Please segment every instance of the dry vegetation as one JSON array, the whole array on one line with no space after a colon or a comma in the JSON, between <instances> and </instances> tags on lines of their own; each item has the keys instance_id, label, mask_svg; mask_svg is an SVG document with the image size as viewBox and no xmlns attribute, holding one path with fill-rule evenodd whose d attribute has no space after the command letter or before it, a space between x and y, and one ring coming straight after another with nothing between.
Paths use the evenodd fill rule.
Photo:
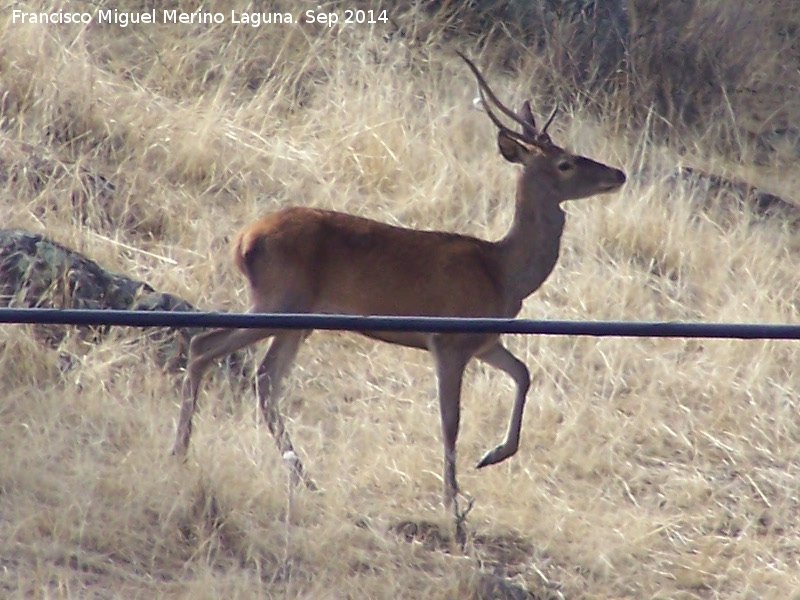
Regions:
<instances>
[{"instance_id":1,"label":"dry vegetation","mask_svg":"<svg viewBox=\"0 0 800 600\"><path fill-rule=\"evenodd\" d=\"M141 360L144 349L135 332L120 331L91 348L72 335L53 350L39 345L23 326L3 326L0 341L0 596L12 598L457 598L520 597L521 587L537 598L797 598L800 587L800 422L795 343L519 337L508 342L535 373L520 452L508 462L477 472L469 465L502 437L513 392L511 380L478 366L468 370L460 448L461 487L475 498L466 557L447 547L448 520L440 505L440 447L433 377L427 356L343 334L315 334L301 351L284 403L296 443L324 493L287 492L287 473L249 395L241 399L222 376L207 385L187 465L168 456L178 406L177 381ZM479 55L494 89L514 104L531 95L544 113L557 92L573 101L553 129L554 139L633 175L621 194L570 204L561 261L546 285L525 304L523 318L798 322L799 232L788 224L726 206L726 198L668 177L676 165L690 165L749 179L789 200L800 200L797 151L789 133L800 124L794 61L777 82L780 63L745 61L734 74L748 91L719 98L680 73L680 95L665 74L629 68L630 81L604 80L578 95L573 73L554 73L558 52L523 52L494 33L497 46L481 54L479 36L454 36L457 21L405 12L391 24L329 30L310 26L14 26L7 9L0 13L0 205L4 225L40 232L205 308L244 309L244 288L228 263L227 241L240 225L268 211L293 204L334 208L408 226L454 230L497 239L510 221L515 169L499 158L487 117L470 108L475 84L452 48ZM787 62L798 53L795 3L714 4L717 17L738 27L726 51L693 55L690 36L670 41L687 70L690 56L709 56L708 70L752 38ZM653 122L675 119L668 131L677 131L681 113L693 121L676 136L664 136ZM151 3L119 2L119 9L138 10ZM518 69L500 69L507 49ZM640 2L637 23L647 22L646 2Z\"/></svg>"}]
</instances>

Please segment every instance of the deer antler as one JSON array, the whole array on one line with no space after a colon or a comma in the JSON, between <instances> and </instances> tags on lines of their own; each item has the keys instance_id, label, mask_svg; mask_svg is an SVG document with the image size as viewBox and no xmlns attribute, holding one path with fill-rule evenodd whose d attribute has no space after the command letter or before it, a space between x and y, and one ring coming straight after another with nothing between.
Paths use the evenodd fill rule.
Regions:
<instances>
[{"instance_id":1,"label":"deer antler","mask_svg":"<svg viewBox=\"0 0 800 600\"><path fill-rule=\"evenodd\" d=\"M513 139L521 143L532 144L543 149L551 147L555 145L546 132L558 112L557 104L541 130L536 127L532 112L528 100L523 106L524 117L519 116L501 102L494 93L474 63L461 52L455 51L466 63L478 81L480 97L487 114L498 129ZM514 121L522 127L522 133L515 131L504 124L493 111L487 100L487 97L502 113Z\"/></svg>"}]
</instances>

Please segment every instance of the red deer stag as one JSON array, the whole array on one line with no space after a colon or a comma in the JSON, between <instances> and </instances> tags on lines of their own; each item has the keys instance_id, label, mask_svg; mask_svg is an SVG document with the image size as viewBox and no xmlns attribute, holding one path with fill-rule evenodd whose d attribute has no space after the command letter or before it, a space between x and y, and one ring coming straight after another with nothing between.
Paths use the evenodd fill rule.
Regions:
<instances>
[{"instance_id":1,"label":"red deer stag","mask_svg":"<svg viewBox=\"0 0 800 600\"><path fill-rule=\"evenodd\" d=\"M298 207L289 208L270 214L245 227L233 241L233 262L248 281L253 313L332 313L367 315L512 318L518 314L525 299L541 286L556 264L565 218L560 203L618 190L627 179L622 171L572 153L553 143L546 130L556 114L555 110L541 130L537 127L528 101L517 115L498 100L475 65L459 53L476 77L485 110L497 128L499 151L505 159L522 167L517 183L513 225L503 239L492 242L453 233L407 229L337 212ZM456 500L456 443L459 427L462 378L466 365L474 357L508 374L516 382L516 395L505 439L478 462L478 469L505 460L518 450L525 398L530 384L529 369L504 346L497 335L396 332L364 332L368 337L430 351L435 362L444 450L444 503L449 506ZM282 454L295 452L277 405L280 384L308 331L257 329L215 329L192 338L188 371L173 453L182 457L187 452L201 377L214 360L266 338L274 338L257 372L259 406ZM519 132L505 126L492 110L491 103L522 128ZM295 475L313 487L298 458L292 462Z\"/></svg>"}]
</instances>

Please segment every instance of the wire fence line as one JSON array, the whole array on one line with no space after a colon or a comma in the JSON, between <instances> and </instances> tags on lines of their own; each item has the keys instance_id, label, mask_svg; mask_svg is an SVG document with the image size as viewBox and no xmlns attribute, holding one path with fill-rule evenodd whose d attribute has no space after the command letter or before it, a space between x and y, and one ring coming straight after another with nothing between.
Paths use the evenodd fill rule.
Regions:
<instances>
[{"instance_id":1,"label":"wire fence line","mask_svg":"<svg viewBox=\"0 0 800 600\"><path fill-rule=\"evenodd\" d=\"M331 314L189 312L68 309L0 308L0 324L57 324L62 325L191 328L219 328L311 329L365 332L410 331L444 333L525 334L570 336L683 338L800 340L800 324L678 322L670 321L593 321L571 320L530 320L526 319L335 315Z\"/></svg>"}]
</instances>

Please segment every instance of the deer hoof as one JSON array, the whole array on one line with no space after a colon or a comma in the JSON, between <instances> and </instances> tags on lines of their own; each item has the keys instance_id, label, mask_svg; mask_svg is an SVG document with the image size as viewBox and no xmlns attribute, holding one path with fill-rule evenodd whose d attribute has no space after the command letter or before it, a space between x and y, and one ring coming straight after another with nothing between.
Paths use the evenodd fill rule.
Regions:
<instances>
[{"instance_id":1,"label":"deer hoof","mask_svg":"<svg viewBox=\"0 0 800 600\"><path fill-rule=\"evenodd\" d=\"M500 444L485 454L485 456L477 463L476 468L479 469L502 461L515 453L516 448L510 450L506 445Z\"/></svg>"}]
</instances>

